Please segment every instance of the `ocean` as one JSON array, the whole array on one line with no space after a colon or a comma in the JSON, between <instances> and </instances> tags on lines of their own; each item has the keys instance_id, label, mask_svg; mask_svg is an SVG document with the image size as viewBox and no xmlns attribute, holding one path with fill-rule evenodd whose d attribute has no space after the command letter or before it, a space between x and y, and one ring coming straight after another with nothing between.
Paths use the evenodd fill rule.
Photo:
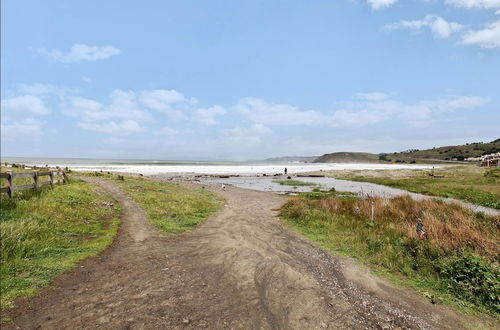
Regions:
<instances>
[{"instance_id":1,"label":"ocean","mask_svg":"<svg viewBox=\"0 0 500 330\"><path fill-rule=\"evenodd\" d=\"M15 163L29 165L43 166L48 165L52 167L58 166L63 168L67 167L72 170L79 171L96 171L138 173L145 175L169 175L173 176L182 175L213 175L217 174L224 175L239 175L250 176L266 174L270 175L278 173L283 173L285 166L289 174L318 171L323 170L339 170L350 169L354 170L399 169L422 169L431 168L433 165L411 164L372 164L350 163L312 163L290 162L286 163L252 162L226 162L181 161L147 160L87 159L65 158L35 158L13 157L2 157L1 162Z\"/></svg>"}]
</instances>

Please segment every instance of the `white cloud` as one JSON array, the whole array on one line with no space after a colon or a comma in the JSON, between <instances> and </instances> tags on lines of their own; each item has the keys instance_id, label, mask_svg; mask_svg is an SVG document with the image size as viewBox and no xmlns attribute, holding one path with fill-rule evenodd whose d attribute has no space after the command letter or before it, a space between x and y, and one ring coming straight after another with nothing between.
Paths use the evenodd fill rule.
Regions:
<instances>
[{"instance_id":1,"label":"white cloud","mask_svg":"<svg viewBox=\"0 0 500 330\"><path fill-rule=\"evenodd\" d=\"M140 101L146 106L150 108L163 113L167 115L169 118L177 120L183 120L188 119L186 115L183 111L187 109L191 105L196 103L196 99L187 99L183 94L178 92L174 90L153 90L149 91L143 91L141 94Z\"/></svg>"},{"instance_id":2,"label":"white cloud","mask_svg":"<svg viewBox=\"0 0 500 330\"><path fill-rule=\"evenodd\" d=\"M91 46L83 44L74 44L68 52L63 52L57 49L49 50L43 48L38 50L39 53L44 55L48 57L53 60L65 63L75 63L83 61L89 61L104 60L121 53L120 50L112 46L107 45L105 46Z\"/></svg>"},{"instance_id":3,"label":"white cloud","mask_svg":"<svg viewBox=\"0 0 500 330\"><path fill-rule=\"evenodd\" d=\"M440 38L447 38L451 36L451 35L460 31L465 27L458 23L454 22L450 22L439 16L430 14L432 15L427 15L421 20L413 20L409 21L405 20L402 20L396 23L388 24L382 28L389 31L399 29L407 29L412 30L416 32L421 32L423 28L429 28L433 33L435 37Z\"/></svg>"},{"instance_id":4,"label":"white cloud","mask_svg":"<svg viewBox=\"0 0 500 330\"><path fill-rule=\"evenodd\" d=\"M69 88L48 84L43 84L38 83L34 84L21 84L17 86L16 93L19 94L23 94L39 96L48 96L53 95L62 98L66 95L71 94L77 93L78 91L77 89Z\"/></svg>"},{"instance_id":5,"label":"white cloud","mask_svg":"<svg viewBox=\"0 0 500 330\"><path fill-rule=\"evenodd\" d=\"M469 45L477 45L483 48L495 48L500 47L500 20L486 25L484 29L467 31L463 36L461 43Z\"/></svg>"},{"instance_id":6,"label":"white cloud","mask_svg":"<svg viewBox=\"0 0 500 330\"><path fill-rule=\"evenodd\" d=\"M134 133L140 132L144 130L136 121L132 120L125 120L118 122L112 121L104 123L95 123L81 122L77 123L78 126L84 129L106 134L115 135L128 135Z\"/></svg>"},{"instance_id":7,"label":"white cloud","mask_svg":"<svg viewBox=\"0 0 500 330\"><path fill-rule=\"evenodd\" d=\"M194 119L198 122L204 125L213 125L217 123L216 119L214 119L218 116L223 115L227 112L226 111L225 109L219 106L212 106L214 107L196 109L194 113Z\"/></svg>"},{"instance_id":8,"label":"white cloud","mask_svg":"<svg viewBox=\"0 0 500 330\"><path fill-rule=\"evenodd\" d=\"M440 99L428 101L422 101L415 104L408 104L392 99L390 94L380 93L361 93L357 94L359 101L347 103L343 108L324 113L313 110L305 111L288 104L273 104L257 99L243 99L236 107L248 120L258 124L272 126L328 126L337 128L344 127L358 127L370 125L389 120L401 120L408 123L422 122L428 122L444 113L476 108L488 102L487 98L472 96L451 96Z\"/></svg>"},{"instance_id":9,"label":"white cloud","mask_svg":"<svg viewBox=\"0 0 500 330\"><path fill-rule=\"evenodd\" d=\"M427 101L422 101L415 104L407 104L394 100L372 101L363 102L352 104L350 109L342 109L334 112L330 122L332 127L356 127L374 124L388 120L400 120L406 123L422 125L420 124L431 121L443 114L454 112L460 110L468 110L477 108L489 102L487 98L475 96L451 96L449 97Z\"/></svg>"},{"instance_id":10,"label":"white cloud","mask_svg":"<svg viewBox=\"0 0 500 330\"><path fill-rule=\"evenodd\" d=\"M446 0L446 4L451 4L459 7L470 8L478 8L495 9L499 9L500 7L500 0Z\"/></svg>"},{"instance_id":11,"label":"white cloud","mask_svg":"<svg viewBox=\"0 0 500 330\"><path fill-rule=\"evenodd\" d=\"M64 113L71 116L76 116L85 121L97 121L113 119L127 119L139 122L150 121L154 119L148 111L139 107L135 93L130 91L114 90L109 95L110 101L107 105L94 100L73 96L68 98L67 102L68 104L64 110Z\"/></svg>"},{"instance_id":12,"label":"white cloud","mask_svg":"<svg viewBox=\"0 0 500 330\"><path fill-rule=\"evenodd\" d=\"M103 109L103 105L95 100L74 96L68 98L68 107L64 111L65 114L73 116L80 116L84 118L84 120L92 120L95 116L94 114L99 112Z\"/></svg>"},{"instance_id":13,"label":"white cloud","mask_svg":"<svg viewBox=\"0 0 500 330\"><path fill-rule=\"evenodd\" d=\"M282 125L317 125L323 123L327 118L322 113L311 110L302 111L297 107L287 104L277 104L271 103L255 98L246 98L241 100L234 108L251 121L259 124Z\"/></svg>"},{"instance_id":14,"label":"white cloud","mask_svg":"<svg viewBox=\"0 0 500 330\"><path fill-rule=\"evenodd\" d=\"M377 10L385 7L389 7L399 1L397 0L367 0L367 3L373 8L371 9Z\"/></svg>"},{"instance_id":15,"label":"white cloud","mask_svg":"<svg viewBox=\"0 0 500 330\"><path fill-rule=\"evenodd\" d=\"M39 97L32 95L24 95L1 100L2 117L4 116L7 118L24 118L28 116L39 115L47 115L51 112L45 105L43 101Z\"/></svg>"}]
</instances>

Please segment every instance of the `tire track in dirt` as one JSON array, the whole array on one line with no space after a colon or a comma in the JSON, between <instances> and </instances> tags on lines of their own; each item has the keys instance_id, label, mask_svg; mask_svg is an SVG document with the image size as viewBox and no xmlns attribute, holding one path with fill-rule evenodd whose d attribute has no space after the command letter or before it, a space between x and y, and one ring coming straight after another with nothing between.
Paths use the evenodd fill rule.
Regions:
<instances>
[{"instance_id":1,"label":"tire track in dirt","mask_svg":"<svg viewBox=\"0 0 500 330\"><path fill-rule=\"evenodd\" d=\"M98 257L89 259L81 264L79 268L58 278L52 286L33 298L18 301L19 307L12 312L13 324L3 325L7 328L30 329L150 329L162 328L257 329L295 329L348 328L352 329L391 328L461 328L461 320L472 322L442 306L432 305L408 290L398 288L369 274L350 260L333 256L313 246L305 239L281 225L276 216L276 211L284 202L286 198L274 194L229 187L224 191L215 186L206 187L223 195L228 202L223 209L191 232L174 236L165 236L158 232L147 222L145 212L125 193L114 184L102 179L90 178L86 180L100 184L118 200L124 209L123 222L114 244ZM200 185L187 184L192 189Z\"/></svg>"}]
</instances>

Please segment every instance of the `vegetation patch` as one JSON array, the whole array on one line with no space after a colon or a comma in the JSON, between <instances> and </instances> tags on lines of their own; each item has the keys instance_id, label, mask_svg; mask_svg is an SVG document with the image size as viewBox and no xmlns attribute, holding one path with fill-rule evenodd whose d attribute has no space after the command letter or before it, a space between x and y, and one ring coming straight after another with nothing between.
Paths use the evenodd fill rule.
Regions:
<instances>
[{"instance_id":1,"label":"vegetation patch","mask_svg":"<svg viewBox=\"0 0 500 330\"><path fill-rule=\"evenodd\" d=\"M98 186L72 179L72 183L19 192L11 199L1 196L0 221L1 256L0 277L1 309L12 307L15 297L33 295L41 288L49 284L56 276L73 267L82 259L99 253L112 242L119 226L120 208L114 199Z\"/></svg>"},{"instance_id":2,"label":"vegetation patch","mask_svg":"<svg viewBox=\"0 0 500 330\"><path fill-rule=\"evenodd\" d=\"M316 183L300 181L296 180L275 180L274 182L281 184L279 185L296 186L314 186L318 185Z\"/></svg>"},{"instance_id":3,"label":"vegetation patch","mask_svg":"<svg viewBox=\"0 0 500 330\"><path fill-rule=\"evenodd\" d=\"M443 301L485 312L498 316L500 312L499 231L500 216L488 216L481 213L475 213L457 204L450 204L434 200L426 200L416 201L407 196L401 196L390 199L375 198L337 197L311 198L307 196L299 196L291 199L281 208L281 215L285 221L328 250L355 257L379 270L386 272L403 279L407 284L424 292L435 301ZM374 212L374 221L371 220L372 205Z\"/></svg>"},{"instance_id":4,"label":"vegetation patch","mask_svg":"<svg viewBox=\"0 0 500 330\"><path fill-rule=\"evenodd\" d=\"M144 208L148 215L148 219L158 228L168 233L177 233L191 229L198 224L214 213L222 206L223 200L216 195L204 189L193 190L182 187L177 184L166 183L143 178L126 176L123 181L116 179L116 182L137 202Z\"/></svg>"},{"instance_id":5,"label":"vegetation patch","mask_svg":"<svg viewBox=\"0 0 500 330\"><path fill-rule=\"evenodd\" d=\"M395 177L390 171L379 171L377 176L372 176L364 175L362 171L346 174L333 174L336 178L357 181L368 182L385 185L421 194L454 198L475 204L497 209L500 209L500 169L493 169L473 167L456 167L450 168L438 169L434 171L420 171L406 172L407 176L399 176Z\"/></svg>"},{"instance_id":6,"label":"vegetation patch","mask_svg":"<svg viewBox=\"0 0 500 330\"><path fill-rule=\"evenodd\" d=\"M311 192L303 192L298 195L302 196L307 197L311 199L318 199L326 197L336 196L343 197L356 197L357 195L358 194L352 192L336 191L334 187L328 190L323 190L317 187L314 187Z\"/></svg>"}]
</instances>

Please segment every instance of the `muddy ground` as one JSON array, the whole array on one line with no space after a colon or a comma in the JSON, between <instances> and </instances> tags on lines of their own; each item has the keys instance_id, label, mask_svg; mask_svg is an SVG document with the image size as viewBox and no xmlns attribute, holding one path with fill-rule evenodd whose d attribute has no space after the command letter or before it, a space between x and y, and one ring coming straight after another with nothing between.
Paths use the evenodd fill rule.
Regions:
<instances>
[{"instance_id":1,"label":"muddy ground","mask_svg":"<svg viewBox=\"0 0 500 330\"><path fill-rule=\"evenodd\" d=\"M406 288L400 288L374 276L351 260L331 255L312 245L309 241L282 225L277 217L277 210L284 202L286 197L270 193L228 187L223 192L219 185L208 187L226 198L227 202L221 211L191 232L174 236L164 236L147 222L145 212L125 193L109 181L94 178L89 180L99 183L116 197L124 208L123 224L114 244L98 257L88 259L76 269L58 278L52 286L43 290L34 298L19 300L12 313L13 323L3 325L2 329L160 329L194 328L223 329L458 329L467 324L475 324L478 320L458 314L443 305L434 305Z\"/></svg>"}]
</instances>

